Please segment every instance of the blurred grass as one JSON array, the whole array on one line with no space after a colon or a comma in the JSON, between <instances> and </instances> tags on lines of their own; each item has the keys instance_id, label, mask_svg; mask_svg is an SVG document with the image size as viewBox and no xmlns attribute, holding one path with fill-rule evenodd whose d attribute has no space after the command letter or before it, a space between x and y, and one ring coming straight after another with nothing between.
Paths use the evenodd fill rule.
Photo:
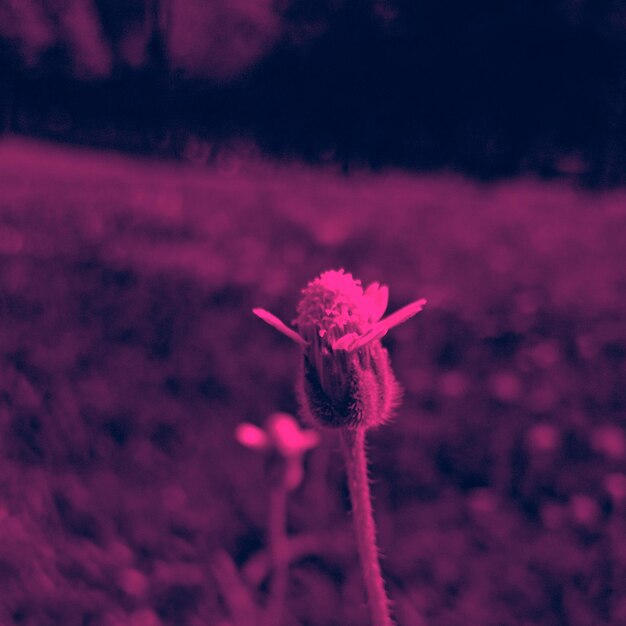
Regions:
<instances>
[{"instance_id":1,"label":"blurred grass","mask_svg":"<svg viewBox=\"0 0 626 626\"><path fill-rule=\"evenodd\" d=\"M401 626L414 623L417 609L433 624L618 624L626 621L626 566L623 480L626 473L626 274L626 195L622 190L597 194L560 184L521 179L486 185L449 175L419 176L398 172L349 174L233 156L211 169L139 160L11 139L0 143L0 420L3 472L0 481L0 624L225 624L227 618L211 560L225 549L245 573L263 555L267 461L233 442L234 427L243 419L260 423L272 410L296 411L292 389L298 350L249 314L252 306L263 306L290 321L301 286L325 268L344 267L366 282L379 280L390 285L392 309L422 295L430 300L426 311L385 340L407 394L395 422L371 436L373 488L385 569ZM294 563L289 598L291 624L364 624L361 584L351 543L345 491L333 433L326 433L322 447L310 456L308 478L290 504L290 532L318 547Z\"/></svg>"}]
</instances>

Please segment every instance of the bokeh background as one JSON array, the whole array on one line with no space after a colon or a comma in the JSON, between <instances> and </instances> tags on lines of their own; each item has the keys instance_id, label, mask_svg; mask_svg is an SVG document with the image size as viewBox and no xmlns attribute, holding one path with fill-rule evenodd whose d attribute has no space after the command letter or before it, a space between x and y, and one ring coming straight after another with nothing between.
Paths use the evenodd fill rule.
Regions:
<instances>
[{"instance_id":1,"label":"bokeh background","mask_svg":"<svg viewBox=\"0 0 626 626\"><path fill-rule=\"evenodd\" d=\"M384 338L406 396L395 420L370 435L372 488L385 576L399 626L530 626L626 625L626 266L625 115L626 16L619 2L352 2L0 0L0 624L34 626L257 626L271 586L267 507L278 476L276 457L242 447L234 437L238 423L262 424L273 411L297 412L293 388L299 348L250 314L259 305L291 321L302 286L325 269L344 267L364 281L389 284L392 310L421 296L430 301L424 312ZM336 432L328 431L306 457L304 482L289 497L287 528L291 558L284 626L365 626L368 622Z\"/></svg>"},{"instance_id":2,"label":"bokeh background","mask_svg":"<svg viewBox=\"0 0 626 626\"><path fill-rule=\"evenodd\" d=\"M344 165L397 166L434 170L445 167L485 178L531 172L546 176L572 176L594 185L614 185L624 181L623 165L626 158L626 10L619 0L462 1L458 0L208 0L1 0L0 15L0 129L152 154L209 160L236 136L241 148L254 146L273 154Z\"/></svg>"}]
</instances>

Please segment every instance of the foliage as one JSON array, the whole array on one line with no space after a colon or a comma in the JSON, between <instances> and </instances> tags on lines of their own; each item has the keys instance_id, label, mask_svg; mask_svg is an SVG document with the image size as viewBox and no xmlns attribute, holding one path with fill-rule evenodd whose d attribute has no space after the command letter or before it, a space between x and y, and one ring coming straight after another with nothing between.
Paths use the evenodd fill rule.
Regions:
<instances>
[{"instance_id":1,"label":"foliage","mask_svg":"<svg viewBox=\"0 0 626 626\"><path fill-rule=\"evenodd\" d=\"M619 623L625 619L624 422L626 360L623 276L624 193L596 194L526 179L483 185L450 176L416 177L401 173L341 175L296 165L269 165L246 158L209 171L15 142L0 144L0 319L0 441L3 471L0 483L0 622L30 625L227 624L231 618L219 582L234 573L259 605L264 602L268 573L266 514L273 466L235 441L235 427L244 420L259 424L274 410L294 412L293 364L298 348L250 314L260 302L288 321L295 312L294 289L327 267L346 266L367 282L383 279L391 285L391 309L424 294L430 301L418 324L406 324L385 340L406 395L397 419L372 435L373 493L385 574L400 625L411 624L417 609L433 626ZM303 484L290 495L288 522L292 558L287 603L287 624L364 624L361 589L336 441L328 432L307 458Z\"/></svg>"},{"instance_id":2,"label":"foliage","mask_svg":"<svg viewBox=\"0 0 626 626\"><path fill-rule=\"evenodd\" d=\"M547 176L580 176L593 183L607 186L624 183L626 86L624 10L620 3L591 0L551 0L523 3L451 0L367 2L354 1L184 0L0 0L0 130L54 136L75 142L180 154L176 136L181 132L213 141L226 137L251 137L266 153L293 154L315 161L425 168L450 167L481 176L501 176L531 171Z\"/></svg>"}]
</instances>

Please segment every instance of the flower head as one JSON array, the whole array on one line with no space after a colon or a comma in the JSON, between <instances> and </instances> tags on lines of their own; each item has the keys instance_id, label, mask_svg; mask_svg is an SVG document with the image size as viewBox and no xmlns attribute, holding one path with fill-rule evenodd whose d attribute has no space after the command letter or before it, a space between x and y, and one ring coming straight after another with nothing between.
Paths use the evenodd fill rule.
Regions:
<instances>
[{"instance_id":1,"label":"flower head","mask_svg":"<svg viewBox=\"0 0 626 626\"><path fill-rule=\"evenodd\" d=\"M277 412L272 414L267 418L265 428L261 428L251 423L245 422L238 425L235 432L235 437L240 444L252 449L268 452L277 452L285 461L285 470L283 476L283 481L288 489L294 489L301 483L303 475L303 457L306 452L317 446L320 440L319 434L312 430L301 429L294 417L287 413Z\"/></svg>"},{"instance_id":2,"label":"flower head","mask_svg":"<svg viewBox=\"0 0 626 626\"><path fill-rule=\"evenodd\" d=\"M400 397L400 388L392 372L387 351L382 347L380 340L390 329L407 320L421 310L427 300L419 299L381 320L387 307L388 299L388 288L375 282L364 290L360 281L343 270L332 270L323 273L307 285L297 308L297 316L294 322L297 332L264 309L253 309L256 315L302 346L304 352L303 367L298 389L301 408L306 416L326 426L374 426L387 420Z\"/></svg>"},{"instance_id":3,"label":"flower head","mask_svg":"<svg viewBox=\"0 0 626 626\"><path fill-rule=\"evenodd\" d=\"M267 418L265 430L251 423L245 422L238 425L235 432L236 438L241 444L252 449L261 450L275 449L284 457L298 456L315 447L319 441L319 435L314 431L301 429L295 419L289 413L277 412L272 414Z\"/></svg>"}]
</instances>

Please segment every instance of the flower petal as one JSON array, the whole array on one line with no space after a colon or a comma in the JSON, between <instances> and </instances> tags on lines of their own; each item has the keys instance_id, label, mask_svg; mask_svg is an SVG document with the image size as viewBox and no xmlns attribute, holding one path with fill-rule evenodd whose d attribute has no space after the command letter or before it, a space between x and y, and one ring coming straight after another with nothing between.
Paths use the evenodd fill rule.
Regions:
<instances>
[{"instance_id":1,"label":"flower petal","mask_svg":"<svg viewBox=\"0 0 626 626\"><path fill-rule=\"evenodd\" d=\"M259 308L255 308L251 311L268 324L295 342L304 347L308 345L307 341L300 336L299 334L289 327L277 317L265 309Z\"/></svg>"},{"instance_id":2,"label":"flower petal","mask_svg":"<svg viewBox=\"0 0 626 626\"><path fill-rule=\"evenodd\" d=\"M333 350L342 350L351 351L351 345L361 337L357 334L359 333L351 332L344 335L332 343Z\"/></svg>"},{"instance_id":3,"label":"flower petal","mask_svg":"<svg viewBox=\"0 0 626 626\"><path fill-rule=\"evenodd\" d=\"M243 423L236 426L235 437L239 443L249 448L259 450L267 449L269 445L269 438L267 434L264 430L253 424L249 423Z\"/></svg>"},{"instance_id":4,"label":"flower petal","mask_svg":"<svg viewBox=\"0 0 626 626\"><path fill-rule=\"evenodd\" d=\"M422 298L403 307L379 322L375 326L383 327L389 330L394 327L405 322L422 310L427 301L426 299Z\"/></svg>"},{"instance_id":5,"label":"flower petal","mask_svg":"<svg viewBox=\"0 0 626 626\"><path fill-rule=\"evenodd\" d=\"M380 339L387 333L387 329L379 327L379 325L377 324L372 327L365 333L349 345L346 350L351 352L362 347L375 340Z\"/></svg>"},{"instance_id":6,"label":"flower petal","mask_svg":"<svg viewBox=\"0 0 626 626\"><path fill-rule=\"evenodd\" d=\"M371 310L369 318L371 323L378 322L382 317L386 310L388 305L389 293L388 287L377 282L372 282L367 288L364 293L364 296L369 299L371 306Z\"/></svg>"},{"instance_id":7,"label":"flower petal","mask_svg":"<svg viewBox=\"0 0 626 626\"><path fill-rule=\"evenodd\" d=\"M307 430L305 431L301 431L302 436L300 445L302 450L307 450L311 449L315 447L319 444L320 440L320 436L316 431L312 430Z\"/></svg>"},{"instance_id":8,"label":"flower petal","mask_svg":"<svg viewBox=\"0 0 626 626\"><path fill-rule=\"evenodd\" d=\"M392 328L406 321L419 312L426 303L426 299L420 299L403 307L386 318L373 325L370 329L361 336L351 341L343 341L348 335L341 338L337 343L341 343L340 348L350 352L358 349L377 339L381 339Z\"/></svg>"},{"instance_id":9,"label":"flower petal","mask_svg":"<svg viewBox=\"0 0 626 626\"><path fill-rule=\"evenodd\" d=\"M317 434L312 431L305 431L301 430L296 420L289 414L280 412L270 415L267 421L267 430L277 449L286 457L302 453L317 444ZM311 441L314 436L315 442Z\"/></svg>"}]
</instances>

